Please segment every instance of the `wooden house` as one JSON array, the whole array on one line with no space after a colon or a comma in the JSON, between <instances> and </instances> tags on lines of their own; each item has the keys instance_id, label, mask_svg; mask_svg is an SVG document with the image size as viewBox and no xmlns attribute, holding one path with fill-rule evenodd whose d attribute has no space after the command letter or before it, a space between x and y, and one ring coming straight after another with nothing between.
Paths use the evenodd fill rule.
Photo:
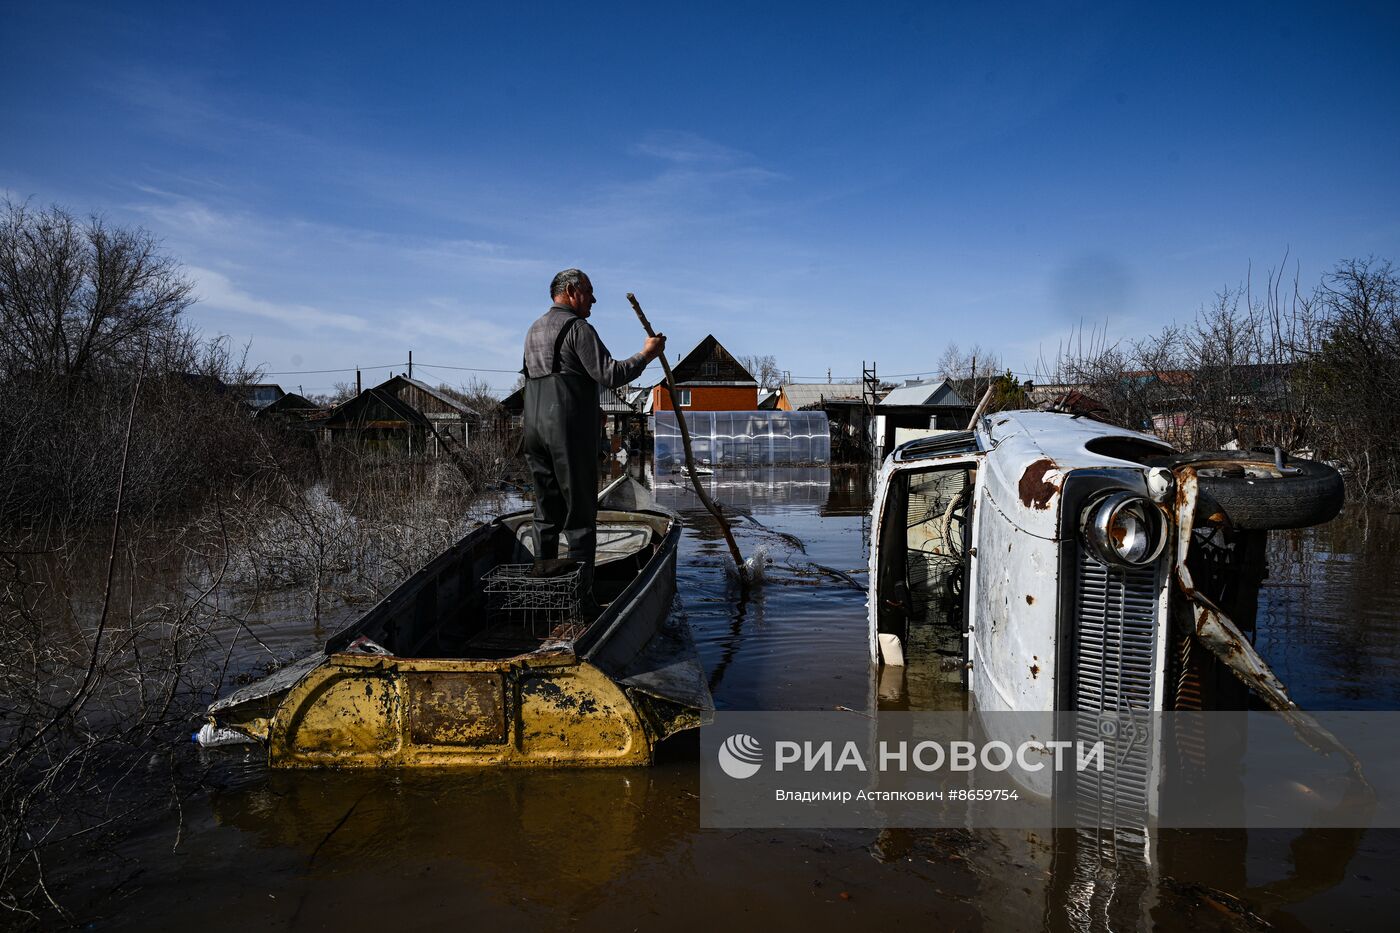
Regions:
<instances>
[{"instance_id":1,"label":"wooden house","mask_svg":"<svg viewBox=\"0 0 1400 933\"><path fill-rule=\"evenodd\" d=\"M254 416L260 423L275 423L294 425L308 423L323 411L321 407L298 393L286 393L278 399L258 409Z\"/></svg>"},{"instance_id":2,"label":"wooden house","mask_svg":"<svg viewBox=\"0 0 1400 933\"><path fill-rule=\"evenodd\" d=\"M712 335L708 335L672 368L682 409L699 411L757 411L758 388L756 380ZM652 388L650 411L674 410L665 383L660 383Z\"/></svg>"},{"instance_id":3,"label":"wooden house","mask_svg":"<svg viewBox=\"0 0 1400 933\"><path fill-rule=\"evenodd\" d=\"M383 383L363 391L332 409L318 424L322 440L331 444L348 443L371 449L437 456L451 449L466 449L472 424L479 423L479 414L456 398L415 379L402 375L397 375Z\"/></svg>"}]
</instances>

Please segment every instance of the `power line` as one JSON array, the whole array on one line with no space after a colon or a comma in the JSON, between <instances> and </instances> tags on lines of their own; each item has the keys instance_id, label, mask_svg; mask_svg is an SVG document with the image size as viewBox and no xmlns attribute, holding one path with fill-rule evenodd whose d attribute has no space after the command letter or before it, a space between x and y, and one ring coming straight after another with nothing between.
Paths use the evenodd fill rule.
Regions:
<instances>
[{"instance_id":1,"label":"power line","mask_svg":"<svg viewBox=\"0 0 1400 933\"><path fill-rule=\"evenodd\" d=\"M520 375L520 369L495 369L479 367L458 366L454 366L439 364L422 364L415 362L415 367L424 366L435 369L441 369L459 371L502 373L514 375ZM649 363L642 372L645 372L660 364L653 363Z\"/></svg>"},{"instance_id":2,"label":"power line","mask_svg":"<svg viewBox=\"0 0 1400 933\"><path fill-rule=\"evenodd\" d=\"M272 371L264 372L263 375L297 375L320 374L329 374L347 372L353 372L357 370L390 369L406 366L406 363L351 367L336 369L293 371Z\"/></svg>"},{"instance_id":3,"label":"power line","mask_svg":"<svg viewBox=\"0 0 1400 933\"><path fill-rule=\"evenodd\" d=\"M484 372L514 374L519 374L519 370L486 368L480 367L456 366L437 364L416 363L415 366L421 366L434 369L441 369L457 371Z\"/></svg>"},{"instance_id":4,"label":"power line","mask_svg":"<svg viewBox=\"0 0 1400 933\"><path fill-rule=\"evenodd\" d=\"M284 371L266 371L262 375L273 376L352 373L358 370L397 369L407 369L407 361L399 363L331 369ZM419 363L415 362L415 367L427 369L519 375L519 369L508 369ZM853 375L835 375L823 374L813 375L799 374L789 377L795 380L810 380L823 383L829 381L856 382L860 378ZM905 378L918 376L942 374L942 370L921 371L881 375L883 379ZM1018 376L1034 378L1042 374L1013 370L1000 370ZM650 362L639 376L651 371L660 364Z\"/></svg>"},{"instance_id":5,"label":"power line","mask_svg":"<svg viewBox=\"0 0 1400 933\"><path fill-rule=\"evenodd\" d=\"M881 375L881 378L902 378L923 375L942 374L943 370L930 370L928 371ZM1009 372L1013 375L1030 377L1034 378L1038 375L1037 373L1000 369L996 372L1001 373ZM990 373L991 369L986 372Z\"/></svg>"}]
</instances>

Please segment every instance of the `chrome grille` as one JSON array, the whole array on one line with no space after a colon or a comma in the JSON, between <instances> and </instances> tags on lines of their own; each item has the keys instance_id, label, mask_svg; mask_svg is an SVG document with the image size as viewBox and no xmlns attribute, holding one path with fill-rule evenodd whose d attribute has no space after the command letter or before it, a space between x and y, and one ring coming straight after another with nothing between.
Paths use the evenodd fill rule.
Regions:
<instances>
[{"instance_id":1,"label":"chrome grille","mask_svg":"<svg viewBox=\"0 0 1400 933\"><path fill-rule=\"evenodd\" d=\"M1075 803L1079 826L1121 831L1144 827L1148 812L1148 793L1154 761L1151 713L1157 705L1154 698L1159 578L1159 567L1131 568L1109 567L1084 549L1078 557L1074 678L1075 740L1089 744L1104 740L1104 771L1082 771L1075 780Z\"/></svg>"},{"instance_id":2,"label":"chrome grille","mask_svg":"<svg viewBox=\"0 0 1400 933\"><path fill-rule=\"evenodd\" d=\"M1157 602L1157 567L1126 569L1109 567L1084 550L1080 552L1077 585L1077 656L1075 660L1075 708L1081 712L1151 710L1153 703Z\"/></svg>"}]
</instances>

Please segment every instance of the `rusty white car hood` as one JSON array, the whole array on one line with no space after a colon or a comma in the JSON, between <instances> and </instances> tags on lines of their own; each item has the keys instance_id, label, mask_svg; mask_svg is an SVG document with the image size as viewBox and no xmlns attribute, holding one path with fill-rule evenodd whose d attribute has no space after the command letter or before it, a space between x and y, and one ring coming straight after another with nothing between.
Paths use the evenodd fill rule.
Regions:
<instances>
[{"instance_id":1,"label":"rusty white car hood","mask_svg":"<svg viewBox=\"0 0 1400 933\"><path fill-rule=\"evenodd\" d=\"M977 430L979 445L984 452L984 494L1003 515L1021 531L1049 540L1058 540L1060 494L1067 471L1084 468L1142 468L1140 464L1095 452L1086 446L1091 441L1116 437L1149 444L1169 454L1171 448L1150 434L1135 432L1088 419L1059 413L1031 411L999 412L983 419Z\"/></svg>"}]
</instances>

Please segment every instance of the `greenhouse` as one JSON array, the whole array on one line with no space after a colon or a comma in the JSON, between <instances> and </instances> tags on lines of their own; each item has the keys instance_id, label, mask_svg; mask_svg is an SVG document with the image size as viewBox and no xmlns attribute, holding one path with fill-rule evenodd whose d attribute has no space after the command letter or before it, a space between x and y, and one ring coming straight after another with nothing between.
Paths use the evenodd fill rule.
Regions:
<instances>
[{"instance_id":1,"label":"greenhouse","mask_svg":"<svg viewBox=\"0 0 1400 933\"><path fill-rule=\"evenodd\" d=\"M766 465L826 465L830 459L830 437L827 415L819 411L693 411L685 413L694 455L698 463L718 467ZM684 466L684 450L675 412L659 411L654 415L655 465L658 470Z\"/></svg>"}]
</instances>

